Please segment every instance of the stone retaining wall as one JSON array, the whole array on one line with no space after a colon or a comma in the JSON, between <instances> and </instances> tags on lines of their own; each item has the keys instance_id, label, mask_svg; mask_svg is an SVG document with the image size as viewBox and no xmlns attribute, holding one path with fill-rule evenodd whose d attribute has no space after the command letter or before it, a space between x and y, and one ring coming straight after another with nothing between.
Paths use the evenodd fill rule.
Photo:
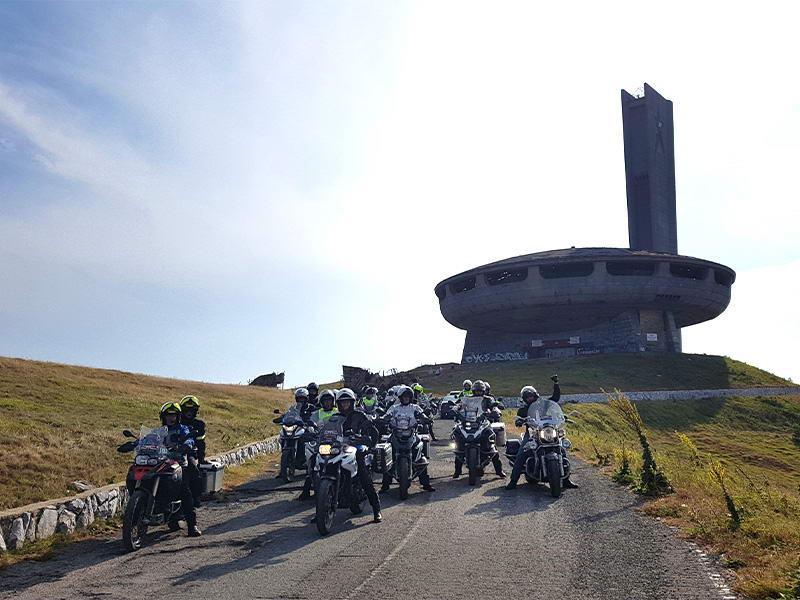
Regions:
<instances>
[{"instance_id":1,"label":"stone retaining wall","mask_svg":"<svg viewBox=\"0 0 800 600\"><path fill-rule=\"evenodd\" d=\"M71 534L77 531L84 530L96 520L110 518L122 513L128 499L128 492L124 481L99 488L94 488L71 497L66 497L6 510L0 512L0 552L20 549L27 543L48 538L57 533ZM259 455L279 451L280 445L277 436L240 447L211 458L217 460L227 466L237 465L248 461Z\"/></svg>"},{"instance_id":2,"label":"stone retaining wall","mask_svg":"<svg viewBox=\"0 0 800 600\"><path fill-rule=\"evenodd\" d=\"M800 395L800 387L764 387L760 388L730 389L656 391L630 392L623 392L631 401L659 401L682 400L697 400L711 398L744 397L791 395ZM603 393L594 393L592 394L563 394L561 398L563 402L590 403L603 403L607 402L608 395ZM508 408L518 407L522 399L503 397L502 402Z\"/></svg>"}]
</instances>

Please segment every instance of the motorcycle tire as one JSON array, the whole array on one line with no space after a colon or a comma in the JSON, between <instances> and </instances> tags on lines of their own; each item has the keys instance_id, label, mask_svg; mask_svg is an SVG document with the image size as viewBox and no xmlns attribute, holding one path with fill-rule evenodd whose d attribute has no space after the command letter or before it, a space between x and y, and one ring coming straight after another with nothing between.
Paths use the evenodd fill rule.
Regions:
<instances>
[{"instance_id":1,"label":"motorcycle tire","mask_svg":"<svg viewBox=\"0 0 800 600\"><path fill-rule=\"evenodd\" d=\"M467 464L469 476L468 477L468 482L470 486L476 485L480 468L478 464L479 460L477 448L473 447L468 449L466 459L467 457Z\"/></svg>"},{"instance_id":2,"label":"motorcycle tire","mask_svg":"<svg viewBox=\"0 0 800 600\"><path fill-rule=\"evenodd\" d=\"M357 515L362 513L364 509L364 505L366 501L366 495L362 488L360 484L355 484L353 490L353 498L351 499L350 510L352 514Z\"/></svg>"},{"instance_id":3,"label":"motorcycle tire","mask_svg":"<svg viewBox=\"0 0 800 600\"><path fill-rule=\"evenodd\" d=\"M134 551L141 548L142 540L147 531L147 525L142 522L150 494L143 490L136 490L131 496L126 507L123 520L123 543L128 551Z\"/></svg>"},{"instance_id":4,"label":"motorcycle tire","mask_svg":"<svg viewBox=\"0 0 800 600\"><path fill-rule=\"evenodd\" d=\"M318 489L316 493L316 525L318 530L321 535L326 535L331 532L338 502L334 482L329 479L322 479L319 483Z\"/></svg>"},{"instance_id":5,"label":"motorcycle tire","mask_svg":"<svg viewBox=\"0 0 800 600\"><path fill-rule=\"evenodd\" d=\"M562 488L562 483L560 466L558 457L552 457L547 459L547 467L548 479L551 495L554 498L558 498L561 496Z\"/></svg>"},{"instance_id":6,"label":"motorcycle tire","mask_svg":"<svg viewBox=\"0 0 800 600\"><path fill-rule=\"evenodd\" d=\"M410 484L410 480L411 476L410 472L411 468L409 459L405 455L398 458L397 471L398 477L400 500L407 500Z\"/></svg>"},{"instance_id":7,"label":"motorcycle tire","mask_svg":"<svg viewBox=\"0 0 800 600\"><path fill-rule=\"evenodd\" d=\"M287 446L283 450L281 454L280 469L280 473L281 477L286 483L290 483L292 481L294 473L294 453L293 449Z\"/></svg>"}]
</instances>

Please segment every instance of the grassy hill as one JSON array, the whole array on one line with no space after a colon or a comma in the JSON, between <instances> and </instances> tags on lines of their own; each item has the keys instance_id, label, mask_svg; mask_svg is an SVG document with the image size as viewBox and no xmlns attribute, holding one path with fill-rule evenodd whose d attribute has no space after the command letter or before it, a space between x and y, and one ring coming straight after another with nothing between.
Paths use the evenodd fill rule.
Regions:
<instances>
[{"instance_id":1,"label":"grassy hill","mask_svg":"<svg viewBox=\"0 0 800 600\"><path fill-rule=\"evenodd\" d=\"M272 410L291 401L291 393L287 391L238 385L220 385L148 376L130 373L0 357L0 510L69 494L68 486L71 481L82 478L99 486L123 479L130 457L115 452L116 446L124 440L120 432L127 427L137 431L140 425L158 425L158 408L167 400L178 400L187 393L197 395L201 403L200 415L208 424L208 453L214 454L276 433L278 427L272 424Z\"/></svg>"},{"instance_id":2,"label":"grassy hill","mask_svg":"<svg viewBox=\"0 0 800 600\"><path fill-rule=\"evenodd\" d=\"M688 535L725 555L725 565L737 571L737 590L753 598L795 598L789 592L800 583L800 396L710 399L700 401L636 402L660 467L666 472L676 493L648 502L644 507L645 512L678 526ZM573 421L566 428L576 452L587 461L604 465L609 474L619 469L623 448L628 452L634 474L641 468L641 452L637 437L611 407L605 404L567 404L563 407ZM741 524L734 528L720 483L712 476L710 467L715 460L724 470L725 484L741 517ZM513 423L513 410L505 413L506 423Z\"/></svg>"},{"instance_id":3,"label":"grassy hill","mask_svg":"<svg viewBox=\"0 0 800 600\"><path fill-rule=\"evenodd\" d=\"M616 389L636 391L690 389L720 389L794 385L787 380L732 358L709 355L638 353L597 355L560 359L547 359L462 365L453 363L438 365L427 365L396 375L409 381L416 376L426 388L438 394L445 394L451 390L460 389L464 379L481 379L490 381L494 395L517 395L522 386L531 384L545 391L550 389L549 375L559 373L563 393L590 393ZM433 375L440 368L441 375Z\"/></svg>"}]
</instances>

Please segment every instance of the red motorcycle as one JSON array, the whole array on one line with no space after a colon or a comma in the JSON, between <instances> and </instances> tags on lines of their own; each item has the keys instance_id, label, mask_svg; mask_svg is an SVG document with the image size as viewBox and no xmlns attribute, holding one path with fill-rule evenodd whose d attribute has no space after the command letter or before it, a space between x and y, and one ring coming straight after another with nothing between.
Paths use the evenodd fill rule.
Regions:
<instances>
[{"instance_id":1,"label":"red motorcycle","mask_svg":"<svg viewBox=\"0 0 800 600\"><path fill-rule=\"evenodd\" d=\"M184 455L169 446L170 436L166 426L153 429L143 427L138 438L129 430L123 431L123 435L134 439L119 446L116 451L123 453L135 451L134 460L128 471L126 481L129 497L123 520L123 541L128 552L139 549L150 525L170 524L170 528L175 529L182 512L181 497L183 470L181 465Z\"/></svg>"}]
</instances>

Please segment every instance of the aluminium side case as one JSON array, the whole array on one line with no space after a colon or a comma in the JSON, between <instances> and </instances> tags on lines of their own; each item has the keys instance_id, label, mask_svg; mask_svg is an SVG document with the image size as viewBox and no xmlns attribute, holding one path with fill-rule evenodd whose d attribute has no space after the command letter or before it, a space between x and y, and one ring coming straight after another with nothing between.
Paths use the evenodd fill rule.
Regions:
<instances>
[{"instance_id":1,"label":"aluminium side case","mask_svg":"<svg viewBox=\"0 0 800 600\"><path fill-rule=\"evenodd\" d=\"M496 436L496 440L495 442L496 446L506 446L506 430L505 423L500 422L498 423L491 423L491 427Z\"/></svg>"},{"instance_id":2,"label":"aluminium side case","mask_svg":"<svg viewBox=\"0 0 800 600\"><path fill-rule=\"evenodd\" d=\"M224 466L220 461L212 460L207 463L198 465L201 476L201 494L212 494L222 490L224 470Z\"/></svg>"}]
</instances>

